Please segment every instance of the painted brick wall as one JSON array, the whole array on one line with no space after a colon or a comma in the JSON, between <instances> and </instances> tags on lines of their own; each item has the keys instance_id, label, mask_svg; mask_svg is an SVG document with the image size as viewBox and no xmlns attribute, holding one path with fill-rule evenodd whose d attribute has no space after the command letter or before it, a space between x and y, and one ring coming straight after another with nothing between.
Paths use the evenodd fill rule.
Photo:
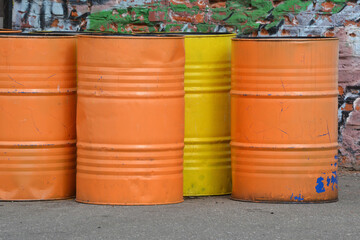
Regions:
<instances>
[{"instance_id":1,"label":"painted brick wall","mask_svg":"<svg viewBox=\"0 0 360 240\"><path fill-rule=\"evenodd\" d=\"M13 27L27 31L40 30L89 31L110 31L127 33L144 31L148 32L161 31L234 32L244 35L259 36L335 36L340 38L339 89L339 140L341 147L339 151L340 162L341 166L360 170L360 0L207 0L14 0L13 17Z\"/></svg>"}]
</instances>

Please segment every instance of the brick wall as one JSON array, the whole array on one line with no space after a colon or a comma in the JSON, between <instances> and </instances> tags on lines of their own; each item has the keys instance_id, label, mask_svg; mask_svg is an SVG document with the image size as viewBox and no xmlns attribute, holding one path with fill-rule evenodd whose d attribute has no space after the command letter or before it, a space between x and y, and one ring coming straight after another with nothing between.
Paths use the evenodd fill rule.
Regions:
<instances>
[{"instance_id":1,"label":"brick wall","mask_svg":"<svg viewBox=\"0 0 360 240\"><path fill-rule=\"evenodd\" d=\"M360 170L360 0L207 0L14 0L13 17L13 27L27 31L38 30L114 31L127 33L134 32L173 31L214 32L236 32L243 35L260 36L334 36L340 38L339 89L339 141L341 146L339 158L341 166Z\"/></svg>"}]
</instances>

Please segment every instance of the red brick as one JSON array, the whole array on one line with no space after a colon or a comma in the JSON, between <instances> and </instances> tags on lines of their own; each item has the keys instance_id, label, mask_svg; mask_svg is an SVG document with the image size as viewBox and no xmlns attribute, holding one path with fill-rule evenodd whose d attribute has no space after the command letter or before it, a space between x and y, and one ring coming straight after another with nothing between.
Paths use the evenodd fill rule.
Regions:
<instances>
[{"instance_id":1,"label":"red brick","mask_svg":"<svg viewBox=\"0 0 360 240\"><path fill-rule=\"evenodd\" d=\"M204 21L204 15L206 14L202 13L197 13L199 14L194 15L193 20L192 22L196 24L201 23L205 22Z\"/></svg>"},{"instance_id":2,"label":"red brick","mask_svg":"<svg viewBox=\"0 0 360 240\"><path fill-rule=\"evenodd\" d=\"M347 103L346 102L345 107L341 107L341 110L344 111L353 111L353 106L354 105Z\"/></svg>"},{"instance_id":3,"label":"red brick","mask_svg":"<svg viewBox=\"0 0 360 240\"><path fill-rule=\"evenodd\" d=\"M334 7L335 7L335 3L331 2L324 2L320 5L322 6L322 11L327 12L331 12Z\"/></svg>"},{"instance_id":4,"label":"red brick","mask_svg":"<svg viewBox=\"0 0 360 240\"><path fill-rule=\"evenodd\" d=\"M339 95L343 95L344 93L344 88L342 86L338 86Z\"/></svg>"},{"instance_id":5,"label":"red brick","mask_svg":"<svg viewBox=\"0 0 360 240\"><path fill-rule=\"evenodd\" d=\"M150 22L165 21L165 15L166 15L164 11L150 11L149 14L149 20Z\"/></svg>"}]
</instances>

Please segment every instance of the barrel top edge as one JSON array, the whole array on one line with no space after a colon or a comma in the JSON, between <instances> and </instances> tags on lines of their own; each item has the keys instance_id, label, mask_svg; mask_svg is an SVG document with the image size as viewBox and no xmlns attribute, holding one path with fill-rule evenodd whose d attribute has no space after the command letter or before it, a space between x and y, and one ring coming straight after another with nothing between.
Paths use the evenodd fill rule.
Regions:
<instances>
[{"instance_id":1,"label":"barrel top edge","mask_svg":"<svg viewBox=\"0 0 360 240\"><path fill-rule=\"evenodd\" d=\"M56 39L69 38L76 38L76 35L74 34L44 34L20 33L4 33L0 32L0 38L24 38L29 39L27 38L37 39L37 38L41 39L58 38Z\"/></svg>"},{"instance_id":2,"label":"barrel top edge","mask_svg":"<svg viewBox=\"0 0 360 240\"><path fill-rule=\"evenodd\" d=\"M164 32L146 33L135 33L134 35L138 36L139 35L161 35L179 36L183 36L186 38L208 38L212 37L216 38L227 37L236 37L236 33L220 32L182 32L178 31L180 32Z\"/></svg>"},{"instance_id":3,"label":"barrel top edge","mask_svg":"<svg viewBox=\"0 0 360 240\"><path fill-rule=\"evenodd\" d=\"M232 39L234 41L279 41L291 41L295 42L312 41L338 41L339 39L335 37L237 37Z\"/></svg>"},{"instance_id":4,"label":"barrel top edge","mask_svg":"<svg viewBox=\"0 0 360 240\"><path fill-rule=\"evenodd\" d=\"M107 34L102 35L98 34L100 35L82 34L84 35L77 35L78 38L91 38L110 39L184 39L184 36L178 35L180 36L174 35L158 35L154 34L148 35L144 34L132 35L114 35L116 34L109 35L111 34L105 35Z\"/></svg>"},{"instance_id":5,"label":"barrel top edge","mask_svg":"<svg viewBox=\"0 0 360 240\"><path fill-rule=\"evenodd\" d=\"M234 33L169 33L172 34L184 35L186 40L187 37L188 38L213 38L236 37L236 34Z\"/></svg>"}]
</instances>

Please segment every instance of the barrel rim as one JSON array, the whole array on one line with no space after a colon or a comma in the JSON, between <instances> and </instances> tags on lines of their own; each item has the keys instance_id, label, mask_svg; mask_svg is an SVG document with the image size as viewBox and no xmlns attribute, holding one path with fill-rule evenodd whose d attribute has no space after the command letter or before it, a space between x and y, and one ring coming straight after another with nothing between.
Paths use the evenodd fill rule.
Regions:
<instances>
[{"instance_id":1,"label":"barrel rim","mask_svg":"<svg viewBox=\"0 0 360 240\"><path fill-rule=\"evenodd\" d=\"M244 37L238 36L234 38L231 40L236 41L292 41L296 42L301 41L338 41L339 39L335 37L311 37L305 36L285 37Z\"/></svg>"},{"instance_id":2,"label":"barrel rim","mask_svg":"<svg viewBox=\"0 0 360 240\"><path fill-rule=\"evenodd\" d=\"M213 37L217 38L224 37L236 37L236 33L220 32L165 32L167 33L160 33L158 34L179 35L185 36L185 38L206 38Z\"/></svg>"},{"instance_id":3,"label":"barrel rim","mask_svg":"<svg viewBox=\"0 0 360 240\"><path fill-rule=\"evenodd\" d=\"M74 38L77 36L74 34L70 34L52 33L15 33L17 32L11 33L1 33L0 31L0 38L40 38L44 39L51 38Z\"/></svg>"},{"instance_id":4,"label":"barrel rim","mask_svg":"<svg viewBox=\"0 0 360 240\"><path fill-rule=\"evenodd\" d=\"M108 33L102 34L93 34L89 33L91 34L80 34L76 36L79 38L96 38L115 39L184 39L184 36L179 35L163 34L112 34Z\"/></svg>"}]
</instances>

